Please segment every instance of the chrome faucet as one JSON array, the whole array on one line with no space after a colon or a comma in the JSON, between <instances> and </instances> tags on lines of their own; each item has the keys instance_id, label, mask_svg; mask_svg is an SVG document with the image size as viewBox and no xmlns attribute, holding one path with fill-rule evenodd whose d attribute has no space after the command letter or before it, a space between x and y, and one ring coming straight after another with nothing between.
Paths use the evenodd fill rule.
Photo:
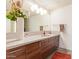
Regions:
<instances>
[{"instance_id":1,"label":"chrome faucet","mask_svg":"<svg viewBox=\"0 0 79 59\"><path fill-rule=\"evenodd\" d=\"M46 33L45 32L44 30L43 33L44 37Z\"/></svg>"}]
</instances>

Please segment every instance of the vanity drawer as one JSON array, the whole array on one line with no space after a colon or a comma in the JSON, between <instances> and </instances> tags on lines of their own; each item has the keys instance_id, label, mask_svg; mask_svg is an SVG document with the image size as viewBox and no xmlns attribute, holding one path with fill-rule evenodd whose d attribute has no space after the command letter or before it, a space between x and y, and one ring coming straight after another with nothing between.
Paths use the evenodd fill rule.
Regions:
<instances>
[{"instance_id":1,"label":"vanity drawer","mask_svg":"<svg viewBox=\"0 0 79 59\"><path fill-rule=\"evenodd\" d=\"M40 49L37 50L32 53L28 54L27 55L27 59L41 59L41 56Z\"/></svg>"},{"instance_id":2,"label":"vanity drawer","mask_svg":"<svg viewBox=\"0 0 79 59\"><path fill-rule=\"evenodd\" d=\"M26 53L28 54L32 53L40 48L40 42L34 42L36 43L28 44L26 47Z\"/></svg>"},{"instance_id":3,"label":"vanity drawer","mask_svg":"<svg viewBox=\"0 0 79 59\"><path fill-rule=\"evenodd\" d=\"M47 47L48 45L48 38L46 39L41 41L41 46L43 47Z\"/></svg>"},{"instance_id":4,"label":"vanity drawer","mask_svg":"<svg viewBox=\"0 0 79 59\"><path fill-rule=\"evenodd\" d=\"M20 46L22 47L12 48L14 49L7 50L7 54L11 54L16 55L16 56L25 52L25 46Z\"/></svg>"},{"instance_id":5,"label":"vanity drawer","mask_svg":"<svg viewBox=\"0 0 79 59\"><path fill-rule=\"evenodd\" d=\"M7 54L7 59L25 59L26 54L25 56L26 52L25 54L25 47L23 46L20 47L7 50L6 56Z\"/></svg>"}]
</instances>

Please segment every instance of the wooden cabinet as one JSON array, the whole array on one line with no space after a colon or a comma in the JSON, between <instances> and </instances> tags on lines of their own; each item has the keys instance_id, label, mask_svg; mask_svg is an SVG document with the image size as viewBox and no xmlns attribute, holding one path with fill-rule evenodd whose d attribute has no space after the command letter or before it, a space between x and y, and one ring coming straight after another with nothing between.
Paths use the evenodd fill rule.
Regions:
<instances>
[{"instance_id":1,"label":"wooden cabinet","mask_svg":"<svg viewBox=\"0 0 79 59\"><path fill-rule=\"evenodd\" d=\"M48 55L55 51L56 51L59 46L59 34L58 36L54 36L49 38L44 39L40 41L29 44L22 46L11 49L7 50L7 58L5 59L46 59Z\"/></svg>"},{"instance_id":2,"label":"wooden cabinet","mask_svg":"<svg viewBox=\"0 0 79 59\"><path fill-rule=\"evenodd\" d=\"M41 59L41 57L40 50L37 50L32 53L28 54L27 55L27 59Z\"/></svg>"},{"instance_id":3,"label":"wooden cabinet","mask_svg":"<svg viewBox=\"0 0 79 59\"><path fill-rule=\"evenodd\" d=\"M42 59L45 59L48 55L48 51L49 53L48 49L49 43L48 41L49 39L48 38L46 39L41 41L41 53Z\"/></svg>"},{"instance_id":4,"label":"wooden cabinet","mask_svg":"<svg viewBox=\"0 0 79 59\"><path fill-rule=\"evenodd\" d=\"M56 51L59 46L59 36L53 36L55 37L51 37L46 39L42 41L41 42L41 51L42 59L46 59L47 57L48 56L55 51Z\"/></svg>"},{"instance_id":5,"label":"wooden cabinet","mask_svg":"<svg viewBox=\"0 0 79 59\"><path fill-rule=\"evenodd\" d=\"M58 48L59 46L59 39L60 37L59 36L55 36L54 42L54 46Z\"/></svg>"},{"instance_id":6,"label":"wooden cabinet","mask_svg":"<svg viewBox=\"0 0 79 59\"><path fill-rule=\"evenodd\" d=\"M7 59L26 59L25 47L23 46L15 48L8 50L7 51Z\"/></svg>"},{"instance_id":7,"label":"wooden cabinet","mask_svg":"<svg viewBox=\"0 0 79 59\"><path fill-rule=\"evenodd\" d=\"M41 59L40 49L41 45L40 47L40 42L37 42L30 44L26 46L26 49L27 59Z\"/></svg>"}]
</instances>

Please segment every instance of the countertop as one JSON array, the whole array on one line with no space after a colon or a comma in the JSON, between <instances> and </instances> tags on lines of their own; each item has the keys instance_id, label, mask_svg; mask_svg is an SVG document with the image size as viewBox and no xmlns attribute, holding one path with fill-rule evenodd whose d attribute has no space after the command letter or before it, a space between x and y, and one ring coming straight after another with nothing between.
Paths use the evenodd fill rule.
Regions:
<instances>
[{"instance_id":1,"label":"countertop","mask_svg":"<svg viewBox=\"0 0 79 59\"><path fill-rule=\"evenodd\" d=\"M45 38L49 38L55 36L60 35L60 33L54 33L52 34L46 35L44 36L40 35L36 35L25 37L23 38L25 39L14 41L15 42L10 42L6 44L6 49L9 49L17 47L24 45L29 44L40 41L40 40L44 40Z\"/></svg>"}]
</instances>

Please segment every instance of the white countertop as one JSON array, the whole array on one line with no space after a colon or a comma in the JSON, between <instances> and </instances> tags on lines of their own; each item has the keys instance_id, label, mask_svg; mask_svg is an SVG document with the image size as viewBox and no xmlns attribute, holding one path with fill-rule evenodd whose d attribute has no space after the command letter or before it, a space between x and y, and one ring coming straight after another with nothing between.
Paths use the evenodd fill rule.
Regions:
<instances>
[{"instance_id":1,"label":"white countertop","mask_svg":"<svg viewBox=\"0 0 79 59\"><path fill-rule=\"evenodd\" d=\"M24 39L12 42L10 42L6 44L6 48L9 49L13 48L24 45L36 42L42 40L46 38L49 38L60 34L58 33L54 33L49 35L44 36L40 35L35 35L27 37L24 37Z\"/></svg>"}]
</instances>

